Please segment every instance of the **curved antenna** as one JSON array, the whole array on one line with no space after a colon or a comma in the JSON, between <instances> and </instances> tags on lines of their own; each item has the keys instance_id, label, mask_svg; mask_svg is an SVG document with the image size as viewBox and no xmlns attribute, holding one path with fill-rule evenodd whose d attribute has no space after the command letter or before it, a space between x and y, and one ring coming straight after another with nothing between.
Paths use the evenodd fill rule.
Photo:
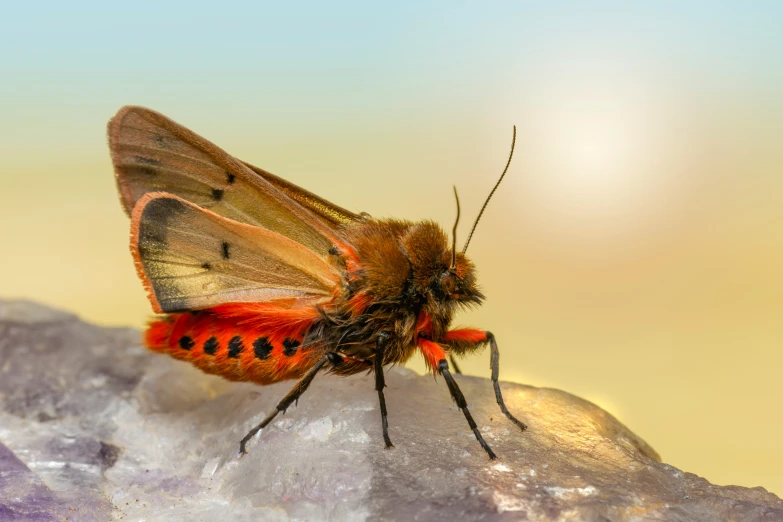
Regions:
<instances>
[{"instance_id":1,"label":"curved antenna","mask_svg":"<svg viewBox=\"0 0 783 522\"><path fill-rule=\"evenodd\" d=\"M457 227L459 222L460 216L460 204L457 192L456 186L453 186L454 193L456 201L457 211L456 219L453 227L452 234L453 238L452 249L452 261L450 269L453 270L456 266L456 237Z\"/></svg>"},{"instance_id":2,"label":"curved antenna","mask_svg":"<svg viewBox=\"0 0 783 522\"><path fill-rule=\"evenodd\" d=\"M500 177L487 198L486 199L478 215L468 236L462 251L463 255L466 251L469 243L480 219L491 198L495 192L505 175L509 167L514 151L516 136L516 125L513 128L513 135L510 153L505 167Z\"/></svg>"}]
</instances>

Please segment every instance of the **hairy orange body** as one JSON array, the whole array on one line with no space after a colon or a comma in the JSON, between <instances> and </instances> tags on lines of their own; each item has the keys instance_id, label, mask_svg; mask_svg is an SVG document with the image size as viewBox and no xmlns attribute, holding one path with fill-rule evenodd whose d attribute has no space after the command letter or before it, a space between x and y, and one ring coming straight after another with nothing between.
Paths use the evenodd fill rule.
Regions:
<instances>
[{"instance_id":1,"label":"hairy orange body","mask_svg":"<svg viewBox=\"0 0 783 522\"><path fill-rule=\"evenodd\" d=\"M254 308L238 305L233 309L224 306L221 310L207 310L190 313L172 314L151 323L145 335L145 343L152 350L168 354L178 359L190 362L206 373L217 374L234 381L250 381L260 384L269 384L282 380L301 377L321 355L315 351L302 346L304 334L316 317L291 319L289 310L281 309L279 315L267 308L265 316L247 314ZM237 317L254 317L250 320L237 320ZM260 317L267 319L259 324ZM283 323L288 318L290 322Z\"/></svg>"}]
</instances>

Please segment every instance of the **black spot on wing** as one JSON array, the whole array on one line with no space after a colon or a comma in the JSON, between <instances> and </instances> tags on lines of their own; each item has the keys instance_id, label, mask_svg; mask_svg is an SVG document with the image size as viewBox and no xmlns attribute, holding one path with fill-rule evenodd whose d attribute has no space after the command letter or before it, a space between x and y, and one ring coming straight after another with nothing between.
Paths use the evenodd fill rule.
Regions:
<instances>
[{"instance_id":1,"label":"black spot on wing","mask_svg":"<svg viewBox=\"0 0 783 522\"><path fill-rule=\"evenodd\" d=\"M139 241L139 251L143 260L150 254L154 254L164 249L167 243L167 230L170 222L176 215L185 211L185 204L176 199L170 198L158 198L152 200L147 203L143 211L140 221L138 243ZM145 264L145 269L148 268Z\"/></svg>"},{"instance_id":2,"label":"black spot on wing","mask_svg":"<svg viewBox=\"0 0 783 522\"><path fill-rule=\"evenodd\" d=\"M146 176L155 176L159 173L156 169L146 166L140 166L135 165L127 167L129 173L134 171L137 175Z\"/></svg>"},{"instance_id":3,"label":"black spot on wing","mask_svg":"<svg viewBox=\"0 0 783 522\"><path fill-rule=\"evenodd\" d=\"M226 180L228 184L233 184L235 181L235 176L233 173L226 171Z\"/></svg>"},{"instance_id":4,"label":"black spot on wing","mask_svg":"<svg viewBox=\"0 0 783 522\"><path fill-rule=\"evenodd\" d=\"M182 336L184 337L181 337L178 344L184 350L190 350L195 344L195 343L191 337L187 336Z\"/></svg>"},{"instance_id":5,"label":"black spot on wing","mask_svg":"<svg viewBox=\"0 0 783 522\"><path fill-rule=\"evenodd\" d=\"M267 359L271 353L272 349L272 344L268 341L267 337L258 337L253 343L254 351L256 358L261 359L259 360Z\"/></svg>"},{"instance_id":6,"label":"black spot on wing","mask_svg":"<svg viewBox=\"0 0 783 522\"><path fill-rule=\"evenodd\" d=\"M223 241L222 246L222 255L223 259L229 259L230 257L229 249L230 247L229 243Z\"/></svg>"},{"instance_id":7,"label":"black spot on wing","mask_svg":"<svg viewBox=\"0 0 783 522\"><path fill-rule=\"evenodd\" d=\"M180 200L168 197L159 197L148 202L144 209L141 219L142 226L155 224L166 227L168 223L175 215L183 213L186 209L185 204Z\"/></svg>"},{"instance_id":8,"label":"black spot on wing","mask_svg":"<svg viewBox=\"0 0 783 522\"><path fill-rule=\"evenodd\" d=\"M169 298L164 301L160 301L161 309L166 313L185 313L191 311L187 305L187 300L183 298Z\"/></svg>"},{"instance_id":9,"label":"black spot on wing","mask_svg":"<svg viewBox=\"0 0 783 522\"><path fill-rule=\"evenodd\" d=\"M205 354L214 355L218 349L219 345L217 338L213 336L208 339L204 344L203 350Z\"/></svg>"},{"instance_id":10,"label":"black spot on wing","mask_svg":"<svg viewBox=\"0 0 783 522\"><path fill-rule=\"evenodd\" d=\"M155 226L149 226L144 228L146 228L144 236L139 238L139 248L142 255L142 260L150 251L161 250L167 245L166 233L165 229Z\"/></svg>"},{"instance_id":11,"label":"black spot on wing","mask_svg":"<svg viewBox=\"0 0 783 522\"><path fill-rule=\"evenodd\" d=\"M135 162L139 164L158 167L163 166L161 162L155 159L137 155L134 158Z\"/></svg>"},{"instance_id":12,"label":"black spot on wing","mask_svg":"<svg viewBox=\"0 0 783 522\"><path fill-rule=\"evenodd\" d=\"M242 340L240 336L235 336L230 339L228 346L228 358L238 358L244 347Z\"/></svg>"},{"instance_id":13,"label":"black spot on wing","mask_svg":"<svg viewBox=\"0 0 783 522\"><path fill-rule=\"evenodd\" d=\"M211 267L210 263L206 262L201 265L201 267L202 269L209 270L211 269Z\"/></svg>"},{"instance_id":14,"label":"black spot on wing","mask_svg":"<svg viewBox=\"0 0 783 522\"><path fill-rule=\"evenodd\" d=\"M211 193L212 197L215 201L219 201L223 198L224 192L223 190L219 189L212 189Z\"/></svg>"},{"instance_id":15,"label":"black spot on wing","mask_svg":"<svg viewBox=\"0 0 783 522\"><path fill-rule=\"evenodd\" d=\"M300 342L295 339L288 338L283 341L284 352L283 352L285 356L293 356L297 352L297 348L300 346Z\"/></svg>"}]
</instances>

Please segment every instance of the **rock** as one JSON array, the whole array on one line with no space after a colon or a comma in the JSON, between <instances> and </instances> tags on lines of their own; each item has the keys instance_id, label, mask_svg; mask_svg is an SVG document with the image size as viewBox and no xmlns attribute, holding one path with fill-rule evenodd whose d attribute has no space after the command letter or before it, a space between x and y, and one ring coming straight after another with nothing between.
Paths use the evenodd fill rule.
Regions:
<instances>
[{"instance_id":1,"label":"rock","mask_svg":"<svg viewBox=\"0 0 783 522\"><path fill-rule=\"evenodd\" d=\"M507 405L531 427L523 434L499 412L488 379L456 376L482 432L500 458L490 462L451 400L442 380L400 369L388 371L386 392L393 449L384 450L374 383L370 376L343 378L320 374L298 405L249 442L249 455L237 457L238 440L273 408L294 382L264 387L227 382L201 373L189 365L142 349L135 330L101 328L81 322L74 316L25 302L0 302L0 520L68 521L141 520L159 521L356 520L664 520L668 521L783 520L783 501L761 488L721 487L662 463L655 451L609 414L588 402L558 390L503 383Z\"/></svg>"}]
</instances>

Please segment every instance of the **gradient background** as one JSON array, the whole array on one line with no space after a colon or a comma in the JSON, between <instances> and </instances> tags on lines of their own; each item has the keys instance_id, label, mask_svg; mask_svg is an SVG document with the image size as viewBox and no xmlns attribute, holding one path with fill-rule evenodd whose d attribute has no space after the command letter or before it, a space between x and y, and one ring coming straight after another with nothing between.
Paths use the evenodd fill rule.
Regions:
<instances>
[{"instance_id":1,"label":"gradient background","mask_svg":"<svg viewBox=\"0 0 783 522\"><path fill-rule=\"evenodd\" d=\"M399 3L383 7L362 2L298 2L294 5L220 2L220 12L189 3L133 2L133 6L83 2L6 4L0 17L0 239L0 296L28 298L78 312L83 318L107 325L142 325L150 312L128 252L128 221L119 208L104 134L106 121L124 104L143 104L169 115L239 157L278 174L352 210L413 219L434 218L450 229L455 212L451 184L459 186L463 207L460 243L505 161L514 122L519 128L516 160L478 229L469 252L478 266L487 301L482 309L462 315L457 322L492 329L500 341L503 379L565 389L606 407L660 452L665 461L721 484L761 485L783 495L783 418L781 414L783 351L783 4L779 2L592 2L494 2L483 5L453 2ZM465 361L466 373L488 376L488 352Z\"/></svg>"}]
</instances>

